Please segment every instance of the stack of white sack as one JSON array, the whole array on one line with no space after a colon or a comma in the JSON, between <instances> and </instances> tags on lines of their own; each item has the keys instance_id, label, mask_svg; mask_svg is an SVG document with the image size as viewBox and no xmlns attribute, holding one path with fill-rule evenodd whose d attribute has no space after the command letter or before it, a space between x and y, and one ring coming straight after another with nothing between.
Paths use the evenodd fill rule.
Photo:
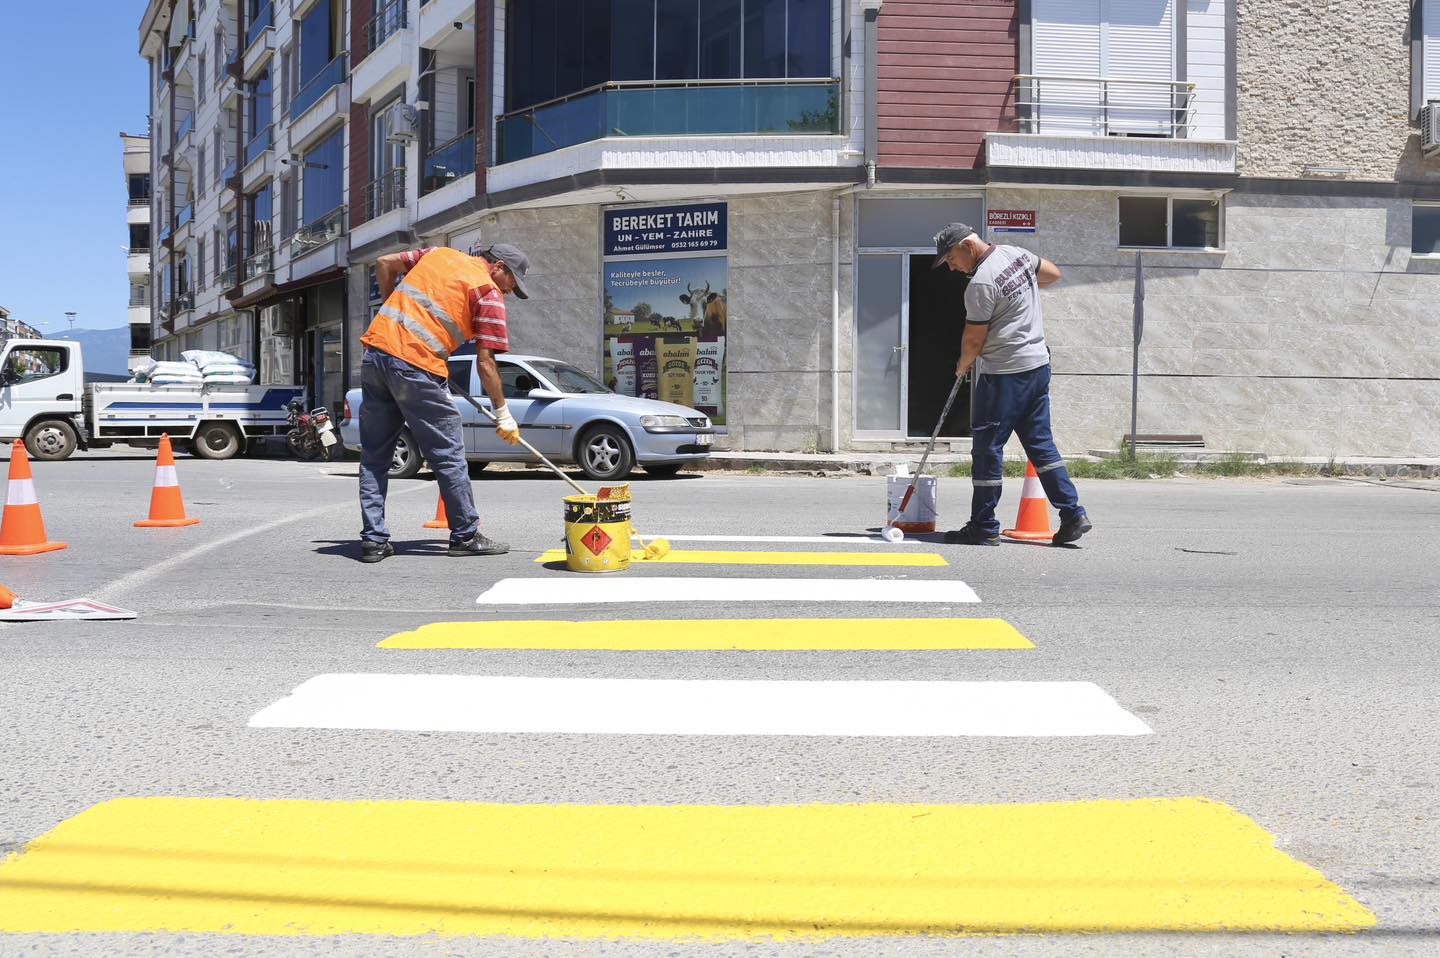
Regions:
<instances>
[{"instance_id":1,"label":"stack of white sack","mask_svg":"<svg viewBox=\"0 0 1440 958\"><path fill-rule=\"evenodd\" d=\"M183 358L193 364L200 372L206 385L221 384L248 385L254 381L256 370L252 364L227 353L203 350L188 350L181 353Z\"/></svg>"},{"instance_id":2,"label":"stack of white sack","mask_svg":"<svg viewBox=\"0 0 1440 958\"><path fill-rule=\"evenodd\" d=\"M194 365L188 362L157 361L149 359L136 366L132 381L139 382L149 382L156 385L199 385L203 383L203 375Z\"/></svg>"}]
</instances>

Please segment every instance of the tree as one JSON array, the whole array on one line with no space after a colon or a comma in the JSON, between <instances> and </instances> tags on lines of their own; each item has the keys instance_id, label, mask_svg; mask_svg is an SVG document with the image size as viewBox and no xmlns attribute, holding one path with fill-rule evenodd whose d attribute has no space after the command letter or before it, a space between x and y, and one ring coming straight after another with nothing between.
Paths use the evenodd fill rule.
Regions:
<instances>
[{"instance_id":1,"label":"tree","mask_svg":"<svg viewBox=\"0 0 1440 958\"><path fill-rule=\"evenodd\" d=\"M650 321L654 311L649 303L639 302L632 308L632 312L637 323Z\"/></svg>"}]
</instances>

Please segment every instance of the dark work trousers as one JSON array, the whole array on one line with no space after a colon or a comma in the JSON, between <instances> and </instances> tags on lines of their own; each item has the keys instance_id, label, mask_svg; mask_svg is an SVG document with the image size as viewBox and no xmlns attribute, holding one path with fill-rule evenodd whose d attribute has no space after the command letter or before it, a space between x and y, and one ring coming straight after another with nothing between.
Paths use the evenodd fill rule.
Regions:
<instances>
[{"instance_id":1,"label":"dark work trousers","mask_svg":"<svg viewBox=\"0 0 1440 958\"><path fill-rule=\"evenodd\" d=\"M1013 374L981 374L977 379L972 416L973 489L971 523L990 536L998 535L1001 529L995 512L1001 498L1004 448L1012 433L1018 436L1050 502L1059 512L1062 522L1082 514L1076 489L1067 472L1053 439L1050 420L1049 386L1052 368L1047 364L1035 369Z\"/></svg>"},{"instance_id":2,"label":"dark work trousers","mask_svg":"<svg viewBox=\"0 0 1440 958\"><path fill-rule=\"evenodd\" d=\"M362 401L359 413L361 452L359 487L363 523L362 539L387 542L389 534L385 521L385 502L395 446L403 425L408 425L420 454L433 470L449 523L451 543L462 543L474 537L479 527L462 436L462 420L448 390L445 379L378 350L367 347L362 360Z\"/></svg>"}]
</instances>

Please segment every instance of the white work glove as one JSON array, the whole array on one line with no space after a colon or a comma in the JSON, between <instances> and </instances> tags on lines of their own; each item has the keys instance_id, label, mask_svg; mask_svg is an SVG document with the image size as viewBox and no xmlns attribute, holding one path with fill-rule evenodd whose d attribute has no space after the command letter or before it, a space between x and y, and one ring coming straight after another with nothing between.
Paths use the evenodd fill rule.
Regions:
<instances>
[{"instance_id":1,"label":"white work glove","mask_svg":"<svg viewBox=\"0 0 1440 958\"><path fill-rule=\"evenodd\" d=\"M497 436L511 445L518 445L520 441L520 434L518 426L507 405L501 405L495 410L496 428Z\"/></svg>"}]
</instances>

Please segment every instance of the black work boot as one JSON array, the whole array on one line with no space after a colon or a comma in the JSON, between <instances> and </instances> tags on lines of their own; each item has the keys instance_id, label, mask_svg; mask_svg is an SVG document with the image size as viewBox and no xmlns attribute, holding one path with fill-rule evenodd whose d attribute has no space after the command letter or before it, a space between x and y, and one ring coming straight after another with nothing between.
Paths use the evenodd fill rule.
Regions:
<instances>
[{"instance_id":1,"label":"black work boot","mask_svg":"<svg viewBox=\"0 0 1440 958\"><path fill-rule=\"evenodd\" d=\"M985 546L999 546L1000 541L998 536L986 533L972 523L967 523L964 527L958 530L947 531L944 535L944 542L948 544L959 544Z\"/></svg>"},{"instance_id":2,"label":"black work boot","mask_svg":"<svg viewBox=\"0 0 1440 958\"><path fill-rule=\"evenodd\" d=\"M1093 525L1086 512L1082 508L1071 520L1063 520L1051 540L1051 545L1060 545L1073 542L1092 529Z\"/></svg>"},{"instance_id":3,"label":"black work boot","mask_svg":"<svg viewBox=\"0 0 1440 958\"><path fill-rule=\"evenodd\" d=\"M363 540L359 561L366 563L377 563L395 554L395 549L389 541L379 541Z\"/></svg>"},{"instance_id":4,"label":"black work boot","mask_svg":"<svg viewBox=\"0 0 1440 958\"><path fill-rule=\"evenodd\" d=\"M463 556L489 556L505 554L509 551L509 545L489 539L482 533L477 532L473 538L461 543L451 543L448 550L448 555L456 557Z\"/></svg>"}]
</instances>

